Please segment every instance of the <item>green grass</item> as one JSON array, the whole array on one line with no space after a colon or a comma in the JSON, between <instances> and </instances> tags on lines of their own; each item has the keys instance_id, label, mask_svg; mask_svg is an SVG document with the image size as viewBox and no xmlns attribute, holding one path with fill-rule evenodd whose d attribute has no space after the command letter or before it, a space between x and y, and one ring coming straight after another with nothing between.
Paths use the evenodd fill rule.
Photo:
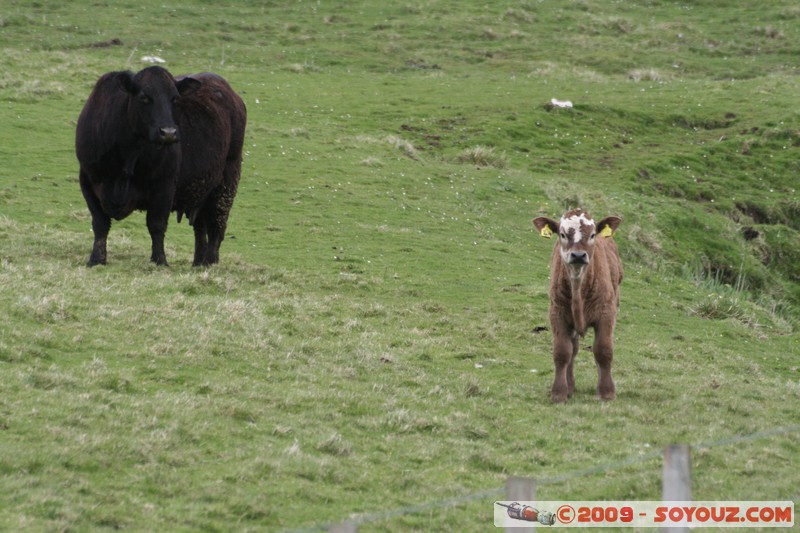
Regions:
<instances>
[{"instance_id":1,"label":"green grass","mask_svg":"<svg viewBox=\"0 0 800 533\"><path fill-rule=\"evenodd\" d=\"M540 499L660 499L660 449L671 442L702 444L795 424L800 392L800 313L797 73L800 10L792 3L676 3L521 2L504 5L470 2L237 3L224 7L202 0L176 5L145 2L13 2L0 17L0 530L292 530L368 515L363 531L485 530L491 526L493 500L509 474L540 478ZM105 71L142 68L141 56L162 56L173 73L213 70L225 76L247 102L248 126L242 180L218 267L192 270L193 237L188 224L171 223L166 240L170 269L149 265L149 239L141 213L111 227L108 267L84 268L91 246L90 218L79 190L73 144L76 118L95 80ZM580 351L575 399L559 407L547 400L553 372L547 323L549 241L538 238L529 220L580 205L597 216L620 214L624 221L616 237L625 265L614 371L619 398L601 405L594 397L596 373L590 352ZM795 433L693 450L693 496L705 500L798 500L800 453ZM550 98L573 100L573 109L549 109ZM619 462L620 467L589 473L592 468Z\"/></svg>"}]
</instances>

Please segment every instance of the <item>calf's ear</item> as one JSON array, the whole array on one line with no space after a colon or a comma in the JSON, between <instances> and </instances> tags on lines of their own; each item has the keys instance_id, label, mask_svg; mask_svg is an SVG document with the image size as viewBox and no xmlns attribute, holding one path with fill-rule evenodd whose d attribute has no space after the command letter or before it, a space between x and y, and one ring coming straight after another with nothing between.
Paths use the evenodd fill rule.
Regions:
<instances>
[{"instance_id":1,"label":"calf's ear","mask_svg":"<svg viewBox=\"0 0 800 533\"><path fill-rule=\"evenodd\" d=\"M183 96L188 96L192 94L201 86L201 82L193 78L189 77L185 77L176 83L176 86L180 95Z\"/></svg>"},{"instance_id":2,"label":"calf's ear","mask_svg":"<svg viewBox=\"0 0 800 533\"><path fill-rule=\"evenodd\" d=\"M621 222L621 218L616 216L610 216L601 220L597 225L597 232L600 236L607 237L612 237Z\"/></svg>"},{"instance_id":3,"label":"calf's ear","mask_svg":"<svg viewBox=\"0 0 800 533\"><path fill-rule=\"evenodd\" d=\"M552 220L546 217L538 217L532 220L532 221L535 226L539 231L541 236L550 239L553 233L558 233L559 229L559 224Z\"/></svg>"}]
</instances>

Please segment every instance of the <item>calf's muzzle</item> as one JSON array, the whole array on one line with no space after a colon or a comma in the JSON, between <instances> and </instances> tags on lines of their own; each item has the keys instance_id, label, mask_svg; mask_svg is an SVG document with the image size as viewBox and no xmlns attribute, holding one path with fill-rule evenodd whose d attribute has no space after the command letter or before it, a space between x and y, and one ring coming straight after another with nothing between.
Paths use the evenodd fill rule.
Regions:
<instances>
[{"instance_id":1,"label":"calf's muzzle","mask_svg":"<svg viewBox=\"0 0 800 533\"><path fill-rule=\"evenodd\" d=\"M578 265L585 265L589 263L588 253L585 251L574 251L569 254L568 263Z\"/></svg>"}]
</instances>

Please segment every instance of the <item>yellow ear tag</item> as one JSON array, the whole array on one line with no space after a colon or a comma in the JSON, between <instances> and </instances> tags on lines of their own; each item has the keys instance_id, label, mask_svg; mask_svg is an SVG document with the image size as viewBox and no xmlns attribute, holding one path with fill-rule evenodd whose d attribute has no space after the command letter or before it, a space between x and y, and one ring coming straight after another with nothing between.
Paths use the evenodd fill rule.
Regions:
<instances>
[{"instance_id":1,"label":"yellow ear tag","mask_svg":"<svg viewBox=\"0 0 800 533\"><path fill-rule=\"evenodd\" d=\"M603 237L611 237L613 236L613 232L612 228L608 225L605 225L601 231L600 231L599 235Z\"/></svg>"},{"instance_id":2,"label":"yellow ear tag","mask_svg":"<svg viewBox=\"0 0 800 533\"><path fill-rule=\"evenodd\" d=\"M540 235L543 237L550 239L552 237L552 233L553 233L549 226L545 225L540 231Z\"/></svg>"}]
</instances>

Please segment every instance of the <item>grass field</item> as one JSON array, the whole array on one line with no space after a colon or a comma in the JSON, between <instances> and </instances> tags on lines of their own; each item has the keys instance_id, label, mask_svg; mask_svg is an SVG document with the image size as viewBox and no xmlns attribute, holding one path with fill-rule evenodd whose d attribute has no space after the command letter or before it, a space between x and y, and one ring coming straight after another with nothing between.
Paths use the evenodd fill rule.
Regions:
<instances>
[{"instance_id":1,"label":"grass field","mask_svg":"<svg viewBox=\"0 0 800 533\"><path fill-rule=\"evenodd\" d=\"M800 500L800 440L796 431L739 442L736 437L796 426L800 407L800 116L799 111L800 9L792 2L662 2L526 1L498 3L425 0L404 2L138 2L3 2L0 21L0 531L255 531L314 530L355 516L364 531L484 531L492 529L493 503L510 474L547 480L536 493L541 500L661 499L660 448L671 443L693 443L693 498L700 500ZM107 267L85 268L92 241L89 212L80 193L73 142L76 118L95 81L105 71L144 68L144 56L158 56L174 74L210 70L225 76L246 101L248 118L243 176L218 267L193 269L193 232L173 218L166 238L169 269L149 264L150 242L141 213L111 227ZM553 216L579 205L598 218L617 213L624 219L616 238L625 266L614 369L618 398L605 404L594 399L596 374L591 353L583 350L576 368L577 394L565 406L549 404L552 366L547 318L550 241L539 238L529 220L541 214ZM550 108L550 98L573 101L572 109Z\"/></svg>"}]
</instances>

